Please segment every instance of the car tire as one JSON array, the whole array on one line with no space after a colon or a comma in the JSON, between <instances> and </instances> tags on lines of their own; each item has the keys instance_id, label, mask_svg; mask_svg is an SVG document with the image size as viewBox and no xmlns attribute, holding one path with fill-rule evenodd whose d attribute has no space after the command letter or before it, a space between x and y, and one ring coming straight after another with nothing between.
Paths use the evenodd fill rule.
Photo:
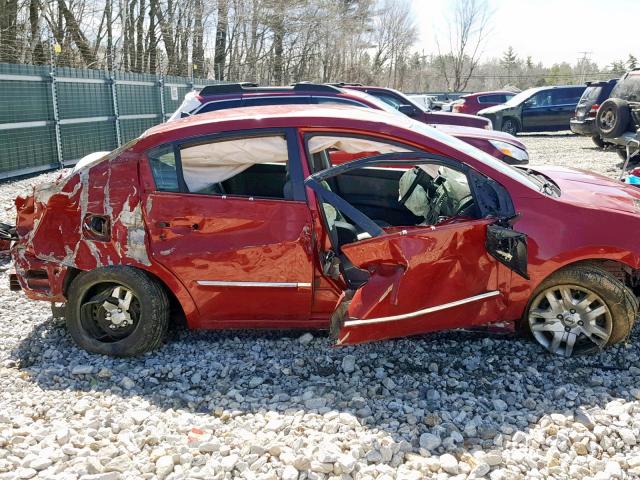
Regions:
<instances>
[{"instance_id":1,"label":"car tire","mask_svg":"<svg viewBox=\"0 0 640 480\"><path fill-rule=\"evenodd\" d=\"M606 144L602 138L598 135L595 135L591 137L591 138L594 144L599 148L605 148Z\"/></svg>"},{"instance_id":2,"label":"car tire","mask_svg":"<svg viewBox=\"0 0 640 480\"><path fill-rule=\"evenodd\" d=\"M66 311L66 322L68 331L77 345L90 352L121 357L135 356L158 348L166 335L170 316L170 307L167 295L162 285L143 271L132 267L122 266L111 266L80 273L73 281L69 287Z\"/></svg>"},{"instance_id":3,"label":"car tire","mask_svg":"<svg viewBox=\"0 0 640 480\"><path fill-rule=\"evenodd\" d=\"M516 136L520 129L519 123L516 119L511 117L508 117L504 119L503 118L500 130L503 132Z\"/></svg>"},{"instance_id":4,"label":"car tire","mask_svg":"<svg viewBox=\"0 0 640 480\"><path fill-rule=\"evenodd\" d=\"M521 323L521 329L552 353L568 356L581 353L592 353L619 342L628 336L634 324L638 310L638 300L630 289L608 271L594 264L581 264L559 270L542 282L531 297Z\"/></svg>"},{"instance_id":5,"label":"car tire","mask_svg":"<svg viewBox=\"0 0 640 480\"><path fill-rule=\"evenodd\" d=\"M604 138L613 138L618 137L624 133L628 128L630 117L630 111L628 103L623 100L615 98L610 98L603 103L598 110L596 118L596 126L600 135Z\"/></svg>"}]
</instances>

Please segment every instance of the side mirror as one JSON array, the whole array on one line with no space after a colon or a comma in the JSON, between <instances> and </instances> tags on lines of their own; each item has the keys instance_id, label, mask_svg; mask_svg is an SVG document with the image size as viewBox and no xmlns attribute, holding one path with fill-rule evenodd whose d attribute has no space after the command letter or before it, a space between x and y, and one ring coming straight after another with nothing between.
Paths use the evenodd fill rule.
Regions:
<instances>
[{"instance_id":1,"label":"side mirror","mask_svg":"<svg viewBox=\"0 0 640 480\"><path fill-rule=\"evenodd\" d=\"M418 111L417 110L414 106L410 105L399 105L397 108L399 112L400 112L410 117L414 117L417 116Z\"/></svg>"}]
</instances>

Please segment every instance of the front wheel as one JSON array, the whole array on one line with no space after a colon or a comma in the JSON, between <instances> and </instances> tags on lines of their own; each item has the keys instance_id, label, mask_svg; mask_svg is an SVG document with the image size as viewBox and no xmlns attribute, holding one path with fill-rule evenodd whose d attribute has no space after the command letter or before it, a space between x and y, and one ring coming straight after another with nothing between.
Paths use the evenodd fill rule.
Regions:
<instances>
[{"instance_id":1,"label":"front wheel","mask_svg":"<svg viewBox=\"0 0 640 480\"><path fill-rule=\"evenodd\" d=\"M168 327L170 310L167 295L162 286L143 271L130 267L115 266L103 268L81 273L75 278L70 287L66 309L66 319L67 327L74 341L81 347L94 353L125 357L141 354L156 348L161 344Z\"/></svg>"},{"instance_id":2,"label":"front wheel","mask_svg":"<svg viewBox=\"0 0 640 480\"><path fill-rule=\"evenodd\" d=\"M523 320L530 334L544 347L550 352L568 357L575 354L596 352L627 337L634 323L638 307L638 303L632 292L621 282L608 272L596 266L582 265L560 270L543 282L533 295Z\"/></svg>"},{"instance_id":3,"label":"front wheel","mask_svg":"<svg viewBox=\"0 0 640 480\"><path fill-rule=\"evenodd\" d=\"M502 121L501 130L503 132L508 133L512 135L516 135L518 133L519 129L519 125L517 121L513 118L506 118Z\"/></svg>"}]
</instances>

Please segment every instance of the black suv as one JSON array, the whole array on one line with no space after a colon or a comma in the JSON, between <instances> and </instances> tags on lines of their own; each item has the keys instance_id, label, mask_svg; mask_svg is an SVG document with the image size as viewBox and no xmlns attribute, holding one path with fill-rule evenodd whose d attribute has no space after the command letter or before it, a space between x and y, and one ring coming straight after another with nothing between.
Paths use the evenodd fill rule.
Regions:
<instances>
[{"instance_id":1,"label":"black suv","mask_svg":"<svg viewBox=\"0 0 640 480\"><path fill-rule=\"evenodd\" d=\"M619 81L610 94L610 98L601 105L596 117L596 127L598 132L608 143L612 143L618 146L618 151L621 157L626 158L628 146L630 155L640 160L640 67L625 74Z\"/></svg>"},{"instance_id":2,"label":"black suv","mask_svg":"<svg viewBox=\"0 0 640 480\"><path fill-rule=\"evenodd\" d=\"M603 148L605 143L596 128L595 121L598 111L603 102L607 100L619 79L610 79L612 80L586 82L587 87L581 97L576 107L574 116L570 121L570 127L573 132L579 135L586 136L590 136L598 147Z\"/></svg>"}]
</instances>

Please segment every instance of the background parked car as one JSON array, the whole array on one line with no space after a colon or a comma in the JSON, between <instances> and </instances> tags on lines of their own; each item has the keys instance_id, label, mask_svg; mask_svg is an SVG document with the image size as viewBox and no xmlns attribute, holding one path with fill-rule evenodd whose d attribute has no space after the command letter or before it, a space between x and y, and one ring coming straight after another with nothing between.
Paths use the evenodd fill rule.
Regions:
<instances>
[{"instance_id":1,"label":"background parked car","mask_svg":"<svg viewBox=\"0 0 640 480\"><path fill-rule=\"evenodd\" d=\"M579 135L590 136L596 145L601 148L605 146L605 142L597 131L595 125L596 116L600 106L609 97L612 90L618 81L618 79L611 79L611 80L588 82L586 83L587 87L581 97L576 107L574 116L570 121L570 127L573 132Z\"/></svg>"},{"instance_id":2,"label":"background parked car","mask_svg":"<svg viewBox=\"0 0 640 480\"><path fill-rule=\"evenodd\" d=\"M480 110L478 114L492 121L494 128L512 134L531 131L556 131L569 129L569 121L586 86L557 86L532 88L519 93L503 104Z\"/></svg>"},{"instance_id":3,"label":"background parked car","mask_svg":"<svg viewBox=\"0 0 640 480\"><path fill-rule=\"evenodd\" d=\"M435 95L425 95L417 94L415 95L407 95L407 97L417 104L422 108L428 111L440 111L442 107L442 102L437 99L439 98Z\"/></svg>"},{"instance_id":4,"label":"background parked car","mask_svg":"<svg viewBox=\"0 0 640 480\"><path fill-rule=\"evenodd\" d=\"M516 92L506 91L492 91L488 92L482 92L464 95L457 101L453 103L452 112L457 113L462 113L475 115L481 110L493 106L502 104L506 102L516 95Z\"/></svg>"},{"instance_id":5,"label":"background parked car","mask_svg":"<svg viewBox=\"0 0 640 480\"><path fill-rule=\"evenodd\" d=\"M417 106L399 102L408 101L402 93L388 89L376 88L378 98L357 88L341 88L334 85L300 83L292 86L282 87L259 87L254 84L228 84L207 86L198 93L193 92L187 95L178 110L171 116L171 120L197 114L243 106L304 104L340 104L381 110L393 113L402 118L403 114L438 128L442 132L455 137L509 164L528 164L529 158L525 145L514 137L503 132L465 126L441 123L436 125L428 121L434 119L433 112L425 112ZM466 118L477 119L487 123L486 119L467 115L449 114L436 117L441 122L448 118L458 121ZM397 103L392 103L391 98L396 99Z\"/></svg>"},{"instance_id":6,"label":"background parked car","mask_svg":"<svg viewBox=\"0 0 640 480\"><path fill-rule=\"evenodd\" d=\"M606 141L618 145L618 151L621 157L626 159L627 154L626 147L631 146L631 155L640 160L640 152L637 146L640 141L640 69L634 69L623 76L612 90L610 96L602 105L598 111L596 118L596 127L598 132Z\"/></svg>"},{"instance_id":7,"label":"background parked car","mask_svg":"<svg viewBox=\"0 0 640 480\"><path fill-rule=\"evenodd\" d=\"M442 105L442 111L437 112L426 110L403 93L394 89L374 86L366 86L359 84L334 84L346 89L362 91L381 100L405 114L422 122L430 124L443 124L467 126L470 127L491 129L491 123L484 119L474 115L456 114L444 112L444 105Z\"/></svg>"}]
</instances>

